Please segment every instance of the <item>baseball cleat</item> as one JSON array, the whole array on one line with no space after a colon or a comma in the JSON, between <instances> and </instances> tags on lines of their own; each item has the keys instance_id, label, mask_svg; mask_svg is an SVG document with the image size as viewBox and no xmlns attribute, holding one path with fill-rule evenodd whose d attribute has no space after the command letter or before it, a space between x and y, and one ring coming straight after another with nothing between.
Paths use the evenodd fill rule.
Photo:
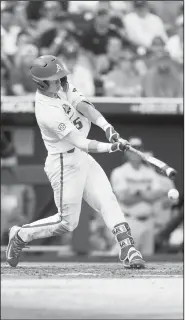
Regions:
<instances>
[{"instance_id":1,"label":"baseball cleat","mask_svg":"<svg viewBox=\"0 0 185 320\"><path fill-rule=\"evenodd\" d=\"M10 230L9 235L9 241L6 253L6 260L11 267L16 267L17 265L18 264L22 249L26 247L27 243L26 243L18 237L18 232L21 228L17 226L13 226Z\"/></svg>"},{"instance_id":2,"label":"baseball cleat","mask_svg":"<svg viewBox=\"0 0 185 320\"><path fill-rule=\"evenodd\" d=\"M125 268L136 269L144 269L145 267L145 262L142 257L141 253L133 247L132 246L129 250L126 258L123 262Z\"/></svg>"}]
</instances>

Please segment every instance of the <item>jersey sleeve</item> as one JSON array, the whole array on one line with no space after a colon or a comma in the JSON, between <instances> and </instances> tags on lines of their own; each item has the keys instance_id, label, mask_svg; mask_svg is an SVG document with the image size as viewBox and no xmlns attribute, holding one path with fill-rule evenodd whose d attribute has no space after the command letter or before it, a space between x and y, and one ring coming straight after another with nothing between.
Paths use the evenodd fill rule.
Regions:
<instances>
[{"instance_id":1,"label":"jersey sleeve","mask_svg":"<svg viewBox=\"0 0 185 320\"><path fill-rule=\"evenodd\" d=\"M67 97L70 104L75 108L77 107L78 103L82 102L83 101L89 103L90 103L88 99L78 90L70 83L69 84L69 88L67 93Z\"/></svg>"},{"instance_id":2,"label":"jersey sleeve","mask_svg":"<svg viewBox=\"0 0 185 320\"><path fill-rule=\"evenodd\" d=\"M59 108L55 108L57 109L53 110L52 116L50 116L50 118L48 122L49 124L49 129L53 131L58 137L62 139L63 138L71 132L71 131L76 130L75 126L72 124L64 112L64 111Z\"/></svg>"}]
</instances>

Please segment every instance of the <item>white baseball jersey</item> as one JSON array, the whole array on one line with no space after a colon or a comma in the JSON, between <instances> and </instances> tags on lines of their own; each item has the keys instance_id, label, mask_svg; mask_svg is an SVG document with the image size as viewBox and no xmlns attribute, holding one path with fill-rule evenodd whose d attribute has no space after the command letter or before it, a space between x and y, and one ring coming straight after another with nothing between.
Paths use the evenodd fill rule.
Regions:
<instances>
[{"instance_id":1,"label":"white baseball jersey","mask_svg":"<svg viewBox=\"0 0 185 320\"><path fill-rule=\"evenodd\" d=\"M118 196L125 193L123 192L128 189L134 194L138 191L144 191L148 189L154 189L156 184L158 181L158 176L156 172L152 169L142 164L138 171L128 162L113 170L111 177L112 186L115 192ZM153 206L149 203L145 201L140 202L132 205L127 205L123 202L120 204L122 208L123 212L128 212L130 215L135 216L145 215L147 216L152 214L153 210Z\"/></svg>"},{"instance_id":2,"label":"white baseball jersey","mask_svg":"<svg viewBox=\"0 0 185 320\"><path fill-rule=\"evenodd\" d=\"M76 107L79 102L84 101L89 101L71 84L69 84L69 88L67 94L61 89L58 93L58 98L53 98L43 95L37 91L35 101L35 113L38 124L40 128L42 137L46 148L49 154L57 154L63 153L73 148L73 147L70 143L66 141L66 135L73 130L78 130L85 137L87 137L91 126L91 122L79 112L77 111Z\"/></svg>"}]
</instances>

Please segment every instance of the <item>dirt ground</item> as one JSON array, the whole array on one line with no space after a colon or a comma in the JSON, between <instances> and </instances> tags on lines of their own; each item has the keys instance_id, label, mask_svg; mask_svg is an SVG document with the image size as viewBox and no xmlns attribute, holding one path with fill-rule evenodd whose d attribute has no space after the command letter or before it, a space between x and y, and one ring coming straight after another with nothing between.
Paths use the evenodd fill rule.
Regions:
<instances>
[{"instance_id":1,"label":"dirt ground","mask_svg":"<svg viewBox=\"0 0 185 320\"><path fill-rule=\"evenodd\" d=\"M145 270L125 270L120 263L27 263L23 262L16 268L11 268L4 262L1 267L1 319L183 319L183 267L182 263L164 263L148 264Z\"/></svg>"}]
</instances>

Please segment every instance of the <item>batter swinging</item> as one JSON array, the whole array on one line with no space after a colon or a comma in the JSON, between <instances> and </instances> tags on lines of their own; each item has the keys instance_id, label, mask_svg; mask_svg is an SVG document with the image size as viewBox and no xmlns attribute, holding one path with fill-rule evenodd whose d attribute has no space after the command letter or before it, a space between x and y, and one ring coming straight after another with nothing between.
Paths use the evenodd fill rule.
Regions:
<instances>
[{"instance_id":1,"label":"batter swinging","mask_svg":"<svg viewBox=\"0 0 185 320\"><path fill-rule=\"evenodd\" d=\"M144 267L144 261L139 251L135 249L134 243L128 223L124 219L123 214L119 206L108 179L102 168L100 166L89 153L107 153L119 151L124 151L128 141L118 142L119 135L114 129L86 98L69 83L67 79L69 72L64 66L59 59L50 55L38 57L34 62L30 70L31 76L38 86L35 101L35 114L48 155L45 164L45 171L53 189L55 202L58 212L53 216L24 225L22 227L14 226L10 229L9 242L6 254L8 263L13 267L17 266L22 249L32 240L59 235L65 232L73 231L77 227L80 215L82 198L95 210L102 214L106 224L112 231L120 245L120 260L123 261L125 267L136 268L140 268ZM105 143L87 139L91 124L91 122L98 126L104 130L109 143Z\"/></svg>"}]
</instances>

